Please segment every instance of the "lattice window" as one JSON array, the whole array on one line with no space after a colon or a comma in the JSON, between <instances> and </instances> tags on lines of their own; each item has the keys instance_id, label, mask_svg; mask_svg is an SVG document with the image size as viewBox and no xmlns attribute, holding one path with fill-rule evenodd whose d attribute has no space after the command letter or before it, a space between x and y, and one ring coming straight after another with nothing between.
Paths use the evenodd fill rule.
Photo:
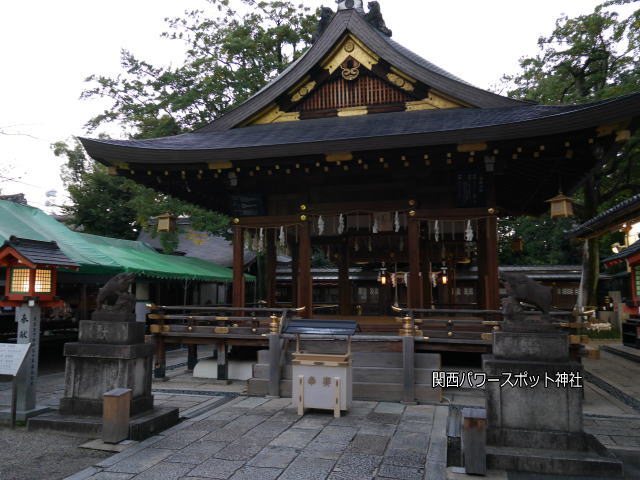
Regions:
<instances>
[{"instance_id":1,"label":"lattice window","mask_svg":"<svg viewBox=\"0 0 640 480\"><path fill-rule=\"evenodd\" d=\"M10 293L29 293L29 284L30 268L13 268L11 272Z\"/></svg>"},{"instance_id":2,"label":"lattice window","mask_svg":"<svg viewBox=\"0 0 640 480\"><path fill-rule=\"evenodd\" d=\"M52 271L48 269L36 269L35 276L35 293L52 293Z\"/></svg>"},{"instance_id":3,"label":"lattice window","mask_svg":"<svg viewBox=\"0 0 640 480\"><path fill-rule=\"evenodd\" d=\"M558 295L563 296L574 296L578 295L578 288L568 287L561 287L563 288L558 288L557 291Z\"/></svg>"},{"instance_id":4,"label":"lattice window","mask_svg":"<svg viewBox=\"0 0 640 480\"><path fill-rule=\"evenodd\" d=\"M363 76L353 81L348 81L340 77L331 80L323 85L309 98L303 101L297 110L302 111L311 111L374 105L396 104L416 100L405 93L391 86L376 76Z\"/></svg>"}]
</instances>

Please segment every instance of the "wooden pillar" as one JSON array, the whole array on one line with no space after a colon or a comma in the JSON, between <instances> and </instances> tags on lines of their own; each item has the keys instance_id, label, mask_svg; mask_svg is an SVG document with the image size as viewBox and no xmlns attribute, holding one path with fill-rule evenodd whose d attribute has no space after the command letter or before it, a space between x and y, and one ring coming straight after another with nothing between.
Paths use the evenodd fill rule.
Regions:
<instances>
[{"instance_id":1,"label":"wooden pillar","mask_svg":"<svg viewBox=\"0 0 640 480\"><path fill-rule=\"evenodd\" d=\"M306 310L304 314L305 318L312 318L313 314L312 295L311 257L311 233L309 221L304 221L299 226L298 263L298 292L297 307L305 306Z\"/></svg>"},{"instance_id":2,"label":"wooden pillar","mask_svg":"<svg viewBox=\"0 0 640 480\"><path fill-rule=\"evenodd\" d=\"M402 336L403 360L403 386L402 403L407 404L416 404L415 395L415 340L414 336Z\"/></svg>"},{"instance_id":3,"label":"wooden pillar","mask_svg":"<svg viewBox=\"0 0 640 480\"><path fill-rule=\"evenodd\" d=\"M352 300L351 283L349 277L349 248L346 239L342 243L340 248L338 268L339 307L339 313L342 315L352 315Z\"/></svg>"},{"instance_id":4,"label":"wooden pillar","mask_svg":"<svg viewBox=\"0 0 640 480\"><path fill-rule=\"evenodd\" d=\"M479 226L478 239L478 297L481 309L499 309L500 305L498 260L497 223L497 219L494 215L481 221Z\"/></svg>"},{"instance_id":5,"label":"wooden pillar","mask_svg":"<svg viewBox=\"0 0 640 480\"><path fill-rule=\"evenodd\" d=\"M291 306L296 306L298 299L298 267L299 263L298 261L299 255L297 245L295 248L291 248L291 254L292 258L291 263L291 296L290 298L291 302Z\"/></svg>"},{"instance_id":6,"label":"wooden pillar","mask_svg":"<svg viewBox=\"0 0 640 480\"><path fill-rule=\"evenodd\" d=\"M192 371L195 367L198 361L198 344L188 344L187 347L188 352L187 359L187 370Z\"/></svg>"},{"instance_id":7,"label":"wooden pillar","mask_svg":"<svg viewBox=\"0 0 640 480\"><path fill-rule=\"evenodd\" d=\"M422 283L422 277L420 273L420 220L409 219L407 231L407 241L409 260L409 283L407 292L408 296L407 302L409 308L423 308Z\"/></svg>"},{"instance_id":8,"label":"wooden pillar","mask_svg":"<svg viewBox=\"0 0 640 480\"><path fill-rule=\"evenodd\" d=\"M154 377L164 379L166 374L166 352L164 338L160 335L154 335L155 346L155 350L154 354L155 358L154 369Z\"/></svg>"},{"instance_id":9,"label":"wooden pillar","mask_svg":"<svg viewBox=\"0 0 640 480\"><path fill-rule=\"evenodd\" d=\"M243 229L239 226L234 226L233 251L233 266L232 303L233 307L244 307L245 303L245 292L244 269L244 258Z\"/></svg>"},{"instance_id":10,"label":"wooden pillar","mask_svg":"<svg viewBox=\"0 0 640 480\"><path fill-rule=\"evenodd\" d=\"M217 380L228 380L228 370L227 351L227 347L225 341L223 341L217 344Z\"/></svg>"},{"instance_id":11,"label":"wooden pillar","mask_svg":"<svg viewBox=\"0 0 640 480\"><path fill-rule=\"evenodd\" d=\"M268 307L276 307L276 272L277 260L276 237L277 229L267 229L266 236L266 284L267 288L266 295L266 299Z\"/></svg>"}]
</instances>

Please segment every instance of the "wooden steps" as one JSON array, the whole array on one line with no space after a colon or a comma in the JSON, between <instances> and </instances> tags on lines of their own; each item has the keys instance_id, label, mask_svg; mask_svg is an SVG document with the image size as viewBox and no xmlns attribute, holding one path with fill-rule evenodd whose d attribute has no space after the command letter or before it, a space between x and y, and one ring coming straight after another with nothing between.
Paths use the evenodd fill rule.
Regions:
<instances>
[{"instance_id":1,"label":"wooden steps","mask_svg":"<svg viewBox=\"0 0 640 480\"><path fill-rule=\"evenodd\" d=\"M360 400L385 401L401 401L403 397L403 378L402 353L396 352L353 352L353 398ZM415 379L416 401L420 403L440 403L442 392L440 387L432 388L432 372L441 368L440 354L415 353ZM258 363L253 366L253 377L248 382L248 394L254 396L263 396L268 394L269 379L268 350L260 350L258 354ZM282 379L280 383L280 396L287 397L291 395L291 380L292 370L289 357L289 361L282 371ZM327 342L327 349L336 350L340 348L335 342ZM314 342L317 350L319 342Z\"/></svg>"}]
</instances>

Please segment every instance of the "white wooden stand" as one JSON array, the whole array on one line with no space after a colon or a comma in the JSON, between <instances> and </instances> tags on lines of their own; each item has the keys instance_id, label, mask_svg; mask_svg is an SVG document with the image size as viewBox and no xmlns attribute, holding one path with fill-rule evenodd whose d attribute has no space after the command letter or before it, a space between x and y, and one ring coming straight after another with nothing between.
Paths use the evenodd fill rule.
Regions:
<instances>
[{"instance_id":1,"label":"white wooden stand","mask_svg":"<svg viewBox=\"0 0 640 480\"><path fill-rule=\"evenodd\" d=\"M333 410L335 418L340 417L341 411L349 410L352 400L352 373L350 339L348 341L348 351L343 354L327 354L304 352L299 351L299 338L298 338L292 366L292 398L299 415L304 415L304 408L312 408Z\"/></svg>"}]
</instances>

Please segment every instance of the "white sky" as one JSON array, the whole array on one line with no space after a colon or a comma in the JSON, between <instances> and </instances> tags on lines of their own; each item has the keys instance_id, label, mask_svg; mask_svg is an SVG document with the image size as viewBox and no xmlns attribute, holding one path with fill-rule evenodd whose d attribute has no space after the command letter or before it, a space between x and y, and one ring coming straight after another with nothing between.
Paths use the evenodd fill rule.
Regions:
<instances>
[{"instance_id":1,"label":"white sky","mask_svg":"<svg viewBox=\"0 0 640 480\"><path fill-rule=\"evenodd\" d=\"M45 209L46 192L53 189L59 192L54 202L64 202L63 188L59 173L61 161L52 154L49 146L53 142L84 134L83 123L109 105L104 101L78 99L85 86L84 79L91 74L116 75L120 72L119 56L121 47L130 50L139 58L158 64L178 63L184 46L181 42L161 39L160 34L165 28L164 17L181 15L184 10L205 7L205 0L111 0L107 2L92 0L0 0L0 130L18 135L0 135L0 175L5 167L11 166L9 177L20 177L21 184L0 179L2 194L25 192L30 205ZM591 12L599 0L539 0L535 3L519 0L430 0L379 0L387 26L392 29L394 39L439 66L481 88L490 88L504 74L518 71L518 58L536 54L538 36L551 33L556 18L563 13L572 16ZM335 9L334 0L306 0L305 4L312 8L324 4Z\"/></svg>"}]
</instances>

